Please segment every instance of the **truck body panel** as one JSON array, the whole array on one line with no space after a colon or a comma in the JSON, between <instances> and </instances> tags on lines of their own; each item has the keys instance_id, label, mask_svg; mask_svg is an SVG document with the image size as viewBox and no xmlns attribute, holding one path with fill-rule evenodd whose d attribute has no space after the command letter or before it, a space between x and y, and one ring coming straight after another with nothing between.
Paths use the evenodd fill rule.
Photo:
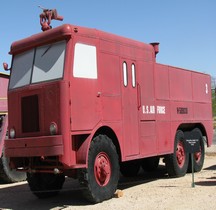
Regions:
<instances>
[{"instance_id":1,"label":"truck body panel","mask_svg":"<svg viewBox=\"0 0 216 210\"><path fill-rule=\"evenodd\" d=\"M40 75L34 77L35 72L41 71L38 66L34 66L29 74L33 75L25 85L20 85L11 79L8 94L9 112L9 129L15 129L15 139L10 137L6 144L6 155L12 158L15 165L20 166L20 158L58 156L58 161L67 168L87 167L88 152L93 136L102 131L116 138L115 144L118 148L121 162L173 153L174 142L176 131L181 128L191 129L198 126L206 137L209 147L212 141L211 87L209 75L156 63L156 54L154 46L97 30L67 24L13 43L10 52L13 56L12 67L13 76L13 64L18 56L33 49L32 54L44 56L53 56L52 49L56 44L65 42L63 52L56 60L62 59L62 76L39 82ZM50 125L52 121L57 127L56 136L50 135ZM51 76L46 72L42 72L45 77ZM46 65L46 58L41 64Z\"/></svg>"}]
</instances>

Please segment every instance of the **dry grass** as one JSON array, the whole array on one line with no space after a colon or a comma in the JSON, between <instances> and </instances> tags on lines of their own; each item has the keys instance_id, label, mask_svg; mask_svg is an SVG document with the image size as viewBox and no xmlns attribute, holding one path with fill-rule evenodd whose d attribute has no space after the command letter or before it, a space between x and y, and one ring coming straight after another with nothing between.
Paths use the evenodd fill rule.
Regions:
<instances>
[{"instance_id":1,"label":"dry grass","mask_svg":"<svg viewBox=\"0 0 216 210\"><path fill-rule=\"evenodd\" d=\"M215 130L216 128L216 117L214 117L213 120L213 126Z\"/></svg>"}]
</instances>

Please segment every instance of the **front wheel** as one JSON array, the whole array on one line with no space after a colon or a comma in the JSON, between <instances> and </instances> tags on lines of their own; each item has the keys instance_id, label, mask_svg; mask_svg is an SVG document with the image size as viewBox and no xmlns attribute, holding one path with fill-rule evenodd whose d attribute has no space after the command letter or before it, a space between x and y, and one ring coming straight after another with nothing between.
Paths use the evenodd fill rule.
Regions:
<instances>
[{"instance_id":1,"label":"front wheel","mask_svg":"<svg viewBox=\"0 0 216 210\"><path fill-rule=\"evenodd\" d=\"M116 190L119 178L119 164L117 152L115 147L110 138L105 135L100 135L95 137L91 143L88 155L88 169L83 169L79 175L79 180L81 184L86 187L85 192L84 190L84 195L90 202L97 203L111 198Z\"/></svg>"},{"instance_id":2,"label":"front wheel","mask_svg":"<svg viewBox=\"0 0 216 210\"><path fill-rule=\"evenodd\" d=\"M179 129L176 133L174 145L174 153L169 155L165 156L165 162L167 170L168 173L170 177L180 177L185 175L188 169L189 157L188 153L186 153L184 141L184 133L180 130Z\"/></svg>"},{"instance_id":3,"label":"front wheel","mask_svg":"<svg viewBox=\"0 0 216 210\"><path fill-rule=\"evenodd\" d=\"M39 198L45 198L53 196L58 194L62 187L65 180L65 176L63 174L59 174L41 173L27 173L27 180L30 188L33 193L34 194Z\"/></svg>"}]
</instances>

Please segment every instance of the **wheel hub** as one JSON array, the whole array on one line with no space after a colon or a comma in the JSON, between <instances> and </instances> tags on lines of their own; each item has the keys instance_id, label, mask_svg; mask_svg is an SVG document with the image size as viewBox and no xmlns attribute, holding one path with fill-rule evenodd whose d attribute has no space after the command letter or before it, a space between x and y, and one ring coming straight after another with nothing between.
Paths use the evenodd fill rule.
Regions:
<instances>
[{"instance_id":1,"label":"wheel hub","mask_svg":"<svg viewBox=\"0 0 216 210\"><path fill-rule=\"evenodd\" d=\"M109 181L111 176L111 166L109 158L106 153L102 152L98 154L95 160L94 168L94 172L97 183L101 186L105 186Z\"/></svg>"},{"instance_id":2,"label":"wheel hub","mask_svg":"<svg viewBox=\"0 0 216 210\"><path fill-rule=\"evenodd\" d=\"M181 167L183 167L185 160L185 152L184 147L182 142L179 142L177 146L176 154L178 165Z\"/></svg>"},{"instance_id":3,"label":"wheel hub","mask_svg":"<svg viewBox=\"0 0 216 210\"><path fill-rule=\"evenodd\" d=\"M194 157L196 162L199 162L201 158L201 153L202 155L201 151L196 153L195 152Z\"/></svg>"}]
</instances>

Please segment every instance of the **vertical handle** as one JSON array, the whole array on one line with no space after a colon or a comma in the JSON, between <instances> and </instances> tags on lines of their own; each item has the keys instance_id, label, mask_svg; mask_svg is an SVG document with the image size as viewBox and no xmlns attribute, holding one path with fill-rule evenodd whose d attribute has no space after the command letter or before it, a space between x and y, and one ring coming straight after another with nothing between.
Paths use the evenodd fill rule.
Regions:
<instances>
[{"instance_id":1,"label":"vertical handle","mask_svg":"<svg viewBox=\"0 0 216 210\"><path fill-rule=\"evenodd\" d=\"M140 110L141 106L141 87L139 83L137 83L137 102L138 110Z\"/></svg>"}]
</instances>

